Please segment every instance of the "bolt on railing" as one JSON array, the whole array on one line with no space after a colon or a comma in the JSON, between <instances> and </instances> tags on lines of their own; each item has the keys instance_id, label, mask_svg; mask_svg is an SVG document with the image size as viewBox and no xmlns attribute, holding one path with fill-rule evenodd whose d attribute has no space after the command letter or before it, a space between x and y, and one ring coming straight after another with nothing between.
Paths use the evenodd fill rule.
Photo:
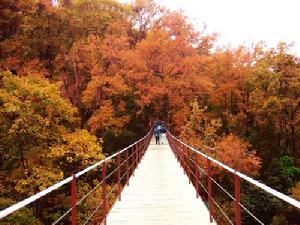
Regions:
<instances>
[{"instance_id":1,"label":"bolt on railing","mask_svg":"<svg viewBox=\"0 0 300 225\"><path fill-rule=\"evenodd\" d=\"M246 181L260 188L270 194L286 202L295 207L300 208L300 202L261 183L235 170L213 158L179 140L168 131L167 132L167 138L171 148L174 154L185 173L188 177L190 183L192 182L195 187L196 191L196 197L200 196L199 184L207 195L206 195L208 204L209 216L210 222L213 222L214 212L214 205L217 207L230 224L234 225L241 225L242 220L241 215L241 208L251 217L258 223L264 225L264 223L258 218L248 209L241 203L240 191L241 193L240 181L241 179ZM235 215L235 222L232 222L228 215L224 211L216 201L213 197L213 191L212 186L213 184L220 188L228 197L234 201ZM212 177L212 163L224 169L228 172L232 174L233 178L234 192L234 196L226 190ZM206 182L206 187L201 181L199 175L199 171L207 177ZM206 159L206 170L200 166L200 158ZM214 149L206 146L204 147L210 150ZM192 153L195 155L193 160Z\"/></svg>"},{"instance_id":2,"label":"bolt on railing","mask_svg":"<svg viewBox=\"0 0 300 225\"><path fill-rule=\"evenodd\" d=\"M61 215L57 220L52 223L54 225L60 222L71 213L70 219L72 225L77 225L77 207L94 192L97 188L101 186L102 200L90 215L86 217L84 224L88 224L97 211L102 207L102 223L106 225L106 220L110 207L108 203L109 197L116 189L117 200L121 201L121 193L123 189L122 183L129 185L129 181L130 175L134 175L134 172L140 162L150 143L152 136L152 129L145 136L129 146L104 159L65 179L32 196L5 209L0 212L0 220L43 197L69 183L71 184L71 208ZM90 171L101 166L101 182L99 183L81 198L77 202L77 190L76 179ZM107 194L107 179L117 172L117 182L111 189ZM117 168L107 175L107 164L115 157L117 161ZM121 164L121 157L125 156L125 160ZM122 172L122 166L126 168Z\"/></svg>"}]
</instances>

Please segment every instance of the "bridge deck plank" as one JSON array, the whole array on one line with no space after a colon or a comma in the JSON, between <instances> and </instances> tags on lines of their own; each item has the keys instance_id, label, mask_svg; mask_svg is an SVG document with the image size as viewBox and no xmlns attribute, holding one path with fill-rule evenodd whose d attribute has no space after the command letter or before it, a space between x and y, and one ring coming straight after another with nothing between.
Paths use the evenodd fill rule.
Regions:
<instances>
[{"instance_id":1,"label":"bridge deck plank","mask_svg":"<svg viewBox=\"0 0 300 225\"><path fill-rule=\"evenodd\" d=\"M110 212L107 219L107 225L197 225L216 224L209 222L209 213L203 201L199 198L197 199L194 187L189 183L187 178L179 164L175 158L168 144L162 145L155 145L152 141L134 176L130 177L130 185L125 187L122 193L122 201L118 201L113 207Z\"/></svg>"}]
</instances>

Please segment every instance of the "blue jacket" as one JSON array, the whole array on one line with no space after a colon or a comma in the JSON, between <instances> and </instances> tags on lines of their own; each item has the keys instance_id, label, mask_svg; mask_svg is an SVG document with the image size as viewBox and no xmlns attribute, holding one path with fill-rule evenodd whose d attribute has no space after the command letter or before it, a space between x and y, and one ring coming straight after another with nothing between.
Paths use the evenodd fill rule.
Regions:
<instances>
[{"instance_id":1,"label":"blue jacket","mask_svg":"<svg viewBox=\"0 0 300 225\"><path fill-rule=\"evenodd\" d=\"M160 135L160 130L156 128L154 130L154 134L156 137Z\"/></svg>"}]
</instances>

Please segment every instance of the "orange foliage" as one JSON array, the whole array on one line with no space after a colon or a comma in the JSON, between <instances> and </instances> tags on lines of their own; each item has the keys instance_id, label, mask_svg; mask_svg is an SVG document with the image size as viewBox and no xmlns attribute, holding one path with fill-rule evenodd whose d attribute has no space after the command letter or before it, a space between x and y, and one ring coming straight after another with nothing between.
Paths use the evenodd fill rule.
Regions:
<instances>
[{"instance_id":1,"label":"orange foliage","mask_svg":"<svg viewBox=\"0 0 300 225\"><path fill-rule=\"evenodd\" d=\"M100 106L99 110L95 112L88 122L89 125L92 133L96 133L97 130L101 131L105 131L109 129L111 129L114 133L118 133L128 122L129 121L129 117L127 115L119 117L114 116L114 110L111 101L105 101L102 106Z\"/></svg>"},{"instance_id":2,"label":"orange foliage","mask_svg":"<svg viewBox=\"0 0 300 225\"><path fill-rule=\"evenodd\" d=\"M212 156L227 165L243 173L248 174L254 176L259 176L259 171L261 164L261 160L256 154L256 150L249 150L250 146L249 144L241 139L235 135L231 134L223 137L220 142L216 144L215 149L211 151Z\"/></svg>"}]
</instances>

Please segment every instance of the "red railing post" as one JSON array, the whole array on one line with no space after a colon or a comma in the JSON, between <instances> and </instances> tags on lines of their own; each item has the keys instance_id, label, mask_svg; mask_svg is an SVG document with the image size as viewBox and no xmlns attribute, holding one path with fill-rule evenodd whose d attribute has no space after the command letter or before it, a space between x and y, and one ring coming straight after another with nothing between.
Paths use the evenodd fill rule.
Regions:
<instances>
[{"instance_id":1,"label":"red railing post","mask_svg":"<svg viewBox=\"0 0 300 225\"><path fill-rule=\"evenodd\" d=\"M186 173L186 162L185 158L186 158L185 154L185 150L184 146L180 145L180 150L182 154L182 158L181 159L182 165L184 172L185 175Z\"/></svg>"},{"instance_id":2,"label":"red railing post","mask_svg":"<svg viewBox=\"0 0 300 225\"><path fill-rule=\"evenodd\" d=\"M145 145L144 147L144 140L145 142L144 138L141 142L141 147L140 156L140 160L142 160L144 149Z\"/></svg>"},{"instance_id":3,"label":"red railing post","mask_svg":"<svg viewBox=\"0 0 300 225\"><path fill-rule=\"evenodd\" d=\"M140 154L141 144L139 140L138 144L137 155L137 167L138 167L140 159Z\"/></svg>"},{"instance_id":4,"label":"red railing post","mask_svg":"<svg viewBox=\"0 0 300 225\"><path fill-rule=\"evenodd\" d=\"M76 225L77 221L77 217L76 202L77 197L76 184L76 177L74 174L73 177L71 184L71 201L72 213L71 218L72 216L72 225Z\"/></svg>"},{"instance_id":5,"label":"red railing post","mask_svg":"<svg viewBox=\"0 0 300 225\"><path fill-rule=\"evenodd\" d=\"M183 147L181 148L182 156L182 160L181 158L182 162L182 167L184 168L185 174L186 172L186 155L185 148Z\"/></svg>"},{"instance_id":6,"label":"red railing post","mask_svg":"<svg viewBox=\"0 0 300 225\"><path fill-rule=\"evenodd\" d=\"M186 171L187 166L186 161L187 160L185 147L183 144L182 149L182 166L184 170L184 174L188 175L187 174L187 169Z\"/></svg>"},{"instance_id":7,"label":"red railing post","mask_svg":"<svg viewBox=\"0 0 300 225\"><path fill-rule=\"evenodd\" d=\"M140 143L139 156L139 163L141 160L143 148L143 140L141 140Z\"/></svg>"},{"instance_id":8,"label":"red railing post","mask_svg":"<svg viewBox=\"0 0 300 225\"><path fill-rule=\"evenodd\" d=\"M208 181L207 179L208 187L208 203L210 215L210 221L212 224L213 220L213 213L212 196L212 185L211 174L212 176L211 171L211 162L209 158L207 158L207 167Z\"/></svg>"},{"instance_id":9,"label":"red railing post","mask_svg":"<svg viewBox=\"0 0 300 225\"><path fill-rule=\"evenodd\" d=\"M145 144L145 142L144 138L141 142L141 146L140 157L140 161L142 158L144 153L145 147L144 142Z\"/></svg>"},{"instance_id":10,"label":"red railing post","mask_svg":"<svg viewBox=\"0 0 300 225\"><path fill-rule=\"evenodd\" d=\"M142 159L144 148L144 140L141 140L140 148L139 155L139 161L143 160Z\"/></svg>"},{"instance_id":11,"label":"red railing post","mask_svg":"<svg viewBox=\"0 0 300 225\"><path fill-rule=\"evenodd\" d=\"M184 146L183 146L185 158L184 162L186 174L189 178L188 169L188 161L187 148Z\"/></svg>"},{"instance_id":12,"label":"red railing post","mask_svg":"<svg viewBox=\"0 0 300 225\"><path fill-rule=\"evenodd\" d=\"M177 147L173 146L173 151L178 162L180 162L179 157L179 149Z\"/></svg>"},{"instance_id":13,"label":"red railing post","mask_svg":"<svg viewBox=\"0 0 300 225\"><path fill-rule=\"evenodd\" d=\"M176 153L177 159L180 164L181 168L182 167L180 159L180 150L177 145L176 148L174 145L174 151L176 151Z\"/></svg>"},{"instance_id":14,"label":"red railing post","mask_svg":"<svg viewBox=\"0 0 300 225\"><path fill-rule=\"evenodd\" d=\"M121 201L121 173L120 158L120 154L118 154L117 157L117 164L118 168L117 172L118 178L118 191L119 201Z\"/></svg>"},{"instance_id":15,"label":"red railing post","mask_svg":"<svg viewBox=\"0 0 300 225\"><path fill-rule=\"evenodd\" d=\"M180 149L180 148L176 142L177 141L174 141L173 146L174 152L176 152L177 158L179 162L178 156Z\"/></svg>"},{"instance_id":16,"label":"red railing post","mask_svg":"<svg viewBox=\"0 0 300 225\"><path fill-rule=\"evenodd\" d=\"M235 173L234 175L234 183L235 199L235 213L236 225L241 225L241 217L240 200L240 179Z\"/></svg>"},{"instance_id":17,"label":"red railing post","mask_svg":"<svg viewBox=\"0 0 300 225\"><path fill-rule=\"evenodd\" d=\"M185 170L183 160L183 150L179 148L178 150L179 154L179 160L180 164L183 169L184 170Z\"/></svg>"},{"instance_id":18,"label":"red railing post","mask_svg":"<svg viewBox=\"0 0 300 225\"><path fill-rule=\"evenodd\" d=\"M143 146L143 140L140 141L139 150L139 162L140 164L142 154Z\"/></svg>"},{"instance_id":19,"label":"red railing post","mask_svg":"<svg viewBox=\"0 0 300 225\"><path fill-rule=\"evenodd\" d=\"M136 168L138 168L138 157L139 145L139 141L136 145Z\"/></svg>"},{"instance_id":20,"label":"red railing post","mask_svg":"<svg viewBox=\"0 0 300 225\"><path fill-rule=\"evenodd\" d=\"M127 149L126 152L126 182L128 187L129 185L129 160L128 162L129 158L128 153L129 149Z\"/></svg>"},{"instance_id":21,"label":"red railing post","mask_svg":"<svg viewBox=\"0 0 300 225\"><path fill-rule=\"evenodd\" d=\"M182 163L182 151L180 150L181 149L176 146L176 150L178 155L178 160L181 168L183 168ZM175 149L175 144L174 147Z\"/></svg>"},{"instance_id":22,"label":"red railing post","mask_svg":"<svg viewBox=\"0 0 300 225\"><path fill-rule=\"evenodd\" d=\"M106 225L107 204L106 193L106 166L105 161L102 165L102 190L103 206L103 219L104 225Z\"/></svg>"},{"instance_id":23,"label":"red railing post","mask_svg":"<svg viewBox=\"0 0 300 225\"><path fill-rule=\"evenodd\" d=\"M189 182L190 185L191 181L191 164L190 166L191 162L190 158L189 154L190 156L190 151L188 147L186 147L187 159L187 171Z\"/></svg>"},{"instance_id":24,"label":"red railing post","mask_svg":"<svg viewBox=\"0 0 300 225\"><path fill-rule=\"evenodd\" d=\"M167 138L168 141L172 151L174 150L174 147L173 142L174 141L170 140L170 138Z\"/></svg>"},{"instance_id":25,"label":"red railing post","mask_svg":"<svg viewBox=\"0 0 300 225\"><path fill-rule=\"evenodd\" d=\"M195 185L196 193L196 197L199 198L199 170L198 165L199 161L198 157L199 157L197 153L195 156Z\"/></svg>"},{"instance_id":26,"label":"red railing post","mask_svg":"<svg viewBox=\"0 0 300 225\"><path fill-rule=\"evenodd\" d=\"M132 175L134 175L135 165L135 153L134 155L135 151L134 153L135 145L133 145L131 149L131 165Z\"/></svg>"},{"instance_id":27,"label":"red railing post","mask_svg":"<svg viewBox=\"0 0 300 225\"><path fill-rule=\"evenodd\" d=\"M176 159L176 149L175 145L171 142L170 144L171 150L173 153Z\"/></svg>"},{"instance_id":28,"label":"red railing post","mask_svg":"<svg viewBox=\"0 0 300 225\"><path fill-rule=\"evenodd\" d=\"M181 149L177 146L176 146L178 157L179 162L180 166L183 170L184 173L184 167L182 159L182 149Z\"/></svg>"}]
</instances>

